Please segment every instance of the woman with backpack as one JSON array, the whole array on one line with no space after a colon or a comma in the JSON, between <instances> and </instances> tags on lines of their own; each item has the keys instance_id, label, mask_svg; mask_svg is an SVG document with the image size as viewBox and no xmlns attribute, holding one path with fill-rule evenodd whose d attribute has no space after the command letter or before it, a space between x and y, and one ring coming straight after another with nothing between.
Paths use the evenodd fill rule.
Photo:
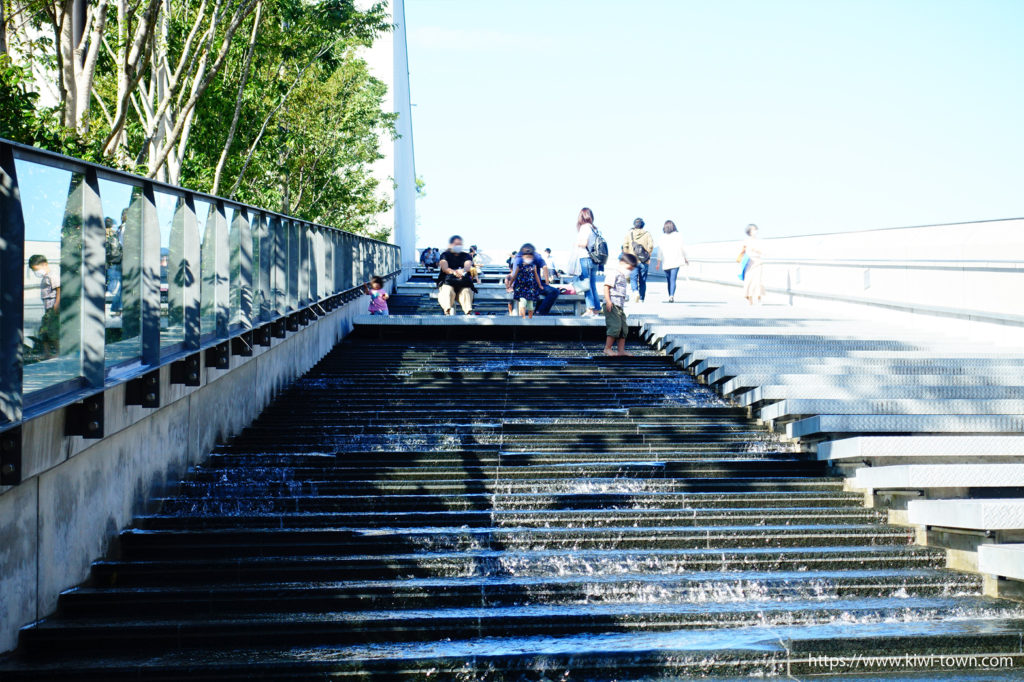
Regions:
<instances>
[{"instance_id":1,"label":"woman with backpack","mask_svg":"<svg viewBox=\"0 0 1024 682\"><path fill-rule=\"evenodd\" d=\"M653 236L645 229L645 221L641 218L636 218L633 222L633 226L625 238L622 248L622 252L634 255L638 261L638 266L630 273L630 287L634 295L634 300L640 302L644 300L646 295L646 284L650 261L654 248Z\"/></svg>"},{"instance_id":2,"label":"woman with backpack","mask_svg":"<svg viewBox=\"0 0 1024 682\"><path fill-rule=\"evenodd\" d=\"M596 280L598 269L607 261L608 253L607 244L594 225L594 216L591 209L584 207L579 212L576 226L577 232L573 248L574 258L571 258L567 272L571 275L577 275L580 282L586 282L587 289L585 293L588 309L585 315L601 315L601 305L598 298Z\"/></svg>"}]
</instances>

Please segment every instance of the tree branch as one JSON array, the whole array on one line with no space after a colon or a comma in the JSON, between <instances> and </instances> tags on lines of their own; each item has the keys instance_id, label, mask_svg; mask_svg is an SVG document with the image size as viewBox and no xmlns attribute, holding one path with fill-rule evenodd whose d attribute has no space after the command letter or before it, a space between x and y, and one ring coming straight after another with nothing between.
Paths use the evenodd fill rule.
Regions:
<instances>
[{"instance_id":1,"label":"tree branch","mask_svg":"<svg viewBox=\"0 0 1024 682\"><path fill-rule=\"evenodd\" d=\"M216 195L219 189L222 174L235 137L243 102L244 89L250 75L252 60L255 49L262 11L262 0L258 0L256 7L252 31L244 62L237 94L232 120L227 137L215 170L214 180L210 193Z\"/></svg>"},{"instance_id":2,"label":"tree branch","mask_svg":"<svg viewBox=\"0 0 1024 682\"><path fill-rule=\"evenodd\" d=\"M192 94L179 114L180 116L171 134L164 140L157 157L150 165L148 176L153 178L166 161L168 156L186 125L190 124L190 115L199 99L220 70L229 52L232 38L240 25L253 10L253 5L256 0L249 0L235 15L225 32L221 47L213 64L204 78L198 82L199 74L198 69L196 76L197 80L193 82Z\"/></svg>"},{"instance_id":3,"label":"tree branch","mask_svg":"<svg viewBox=\"0 0 1024 682\"><path fill-rule=\"evenodd\" d=\"M270 121L277 114L287 101L291 94L301 81L307 70L334 46L339 41L335 41L335 43L322 48L300 71L276 107L266 116L256 137L247 150L246 158L230 193L229 198L235 198L235 194L242 183L245 173L250 163L256 148L263 136Z\"/></svg>"}]
</instances>

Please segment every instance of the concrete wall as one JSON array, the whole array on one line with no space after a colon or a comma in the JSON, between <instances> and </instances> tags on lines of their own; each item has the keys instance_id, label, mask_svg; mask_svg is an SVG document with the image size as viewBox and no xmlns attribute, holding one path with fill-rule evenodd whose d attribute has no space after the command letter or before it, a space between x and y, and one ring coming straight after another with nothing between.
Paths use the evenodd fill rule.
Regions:
<instances>
[{"instance_id":1,"label":"concrete wall","mask_svg":"<svg viewBox=\"0 0 1024 682\"><path fill-rule=\"evenodd\" d=\"M1024 322L1024 300L1019 293L1024 287L1024 219L1003 220L770 239L764 239L766 258L765 283L769 290L797 297L802 295L887 306L920 312L929 312L981 319ZM692 245L688 250L692 265L688 273L693 278L739 286L737 257L743 240Z\"/></svg>"},{"instance_id":2,"label":"concrete wall","mask_svg":"<svg viewBox=\"0 0 1024 682\"><path fill-rule=\"evenodd\" d=\"M203 367L201 387L171 386L169 366L161 368L161 408L153 409L124 405L125 385L111 387L105 391L105 438L97 441L63 436L65 411L59 408L23 424L23 482L17 486L0 487L0 652L16 647L18 628L54 611L60 592L85 580L91 562L104 556L111 542L136 514L145 511L148 501L181 478L188 466L200 461L216 443L225 441L250 424L283 388L318 362L352 327L351 318L366 311L367 297L361 297L266 348L257 346L251 358L232 356L229 371Z\"/></svg>"}]
</instances>

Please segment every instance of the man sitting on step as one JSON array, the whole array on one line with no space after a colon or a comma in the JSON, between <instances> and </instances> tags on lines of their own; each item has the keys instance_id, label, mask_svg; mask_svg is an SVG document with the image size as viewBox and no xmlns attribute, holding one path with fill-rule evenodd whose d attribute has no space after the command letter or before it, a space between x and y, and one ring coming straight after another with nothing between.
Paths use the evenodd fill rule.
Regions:
<instances>
[{"instance_id":1,"label":"man sitting on step","mask_svg":"<svg viewBox=\"0 0 1024 682\"><path fill-rule=\"evenodd\" d=\"M438 301L443 310L445 315L453 315L456 298L466 316L472 314L475 288L471 271L474 265L473 261L470 255L462 251L463 245L461 236L453 235L450 240L448 249L441 256L437 283L439 287Z\"/></svg>"}]
</instances>

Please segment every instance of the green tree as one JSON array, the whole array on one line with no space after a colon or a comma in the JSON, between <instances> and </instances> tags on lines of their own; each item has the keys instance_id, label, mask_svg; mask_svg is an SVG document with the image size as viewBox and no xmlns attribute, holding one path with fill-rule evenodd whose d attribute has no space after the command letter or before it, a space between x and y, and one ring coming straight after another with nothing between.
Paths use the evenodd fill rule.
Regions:
<instances>
[{"instance_id":1,"label":"green tree","mask_svg":"<svg viewBox=\"0 0 1024 682\"><path fill-rule=\"evenodd\" d=\"M372 78L358 52L388 28L383 1L359 12L351 0L99 0L89 3L83 34L74 37L71 30L72 0L2 0L2 44L0 52L0 93L5 105L0 113L0 135L118 166L202 191L213 191L356 231L370 231L375 215L390 208L377 194L370 167L380 156L379 139L394 136L393 116L381 111L386 86ZM43 72L53 79L59 100L57 107L40 107L30 75Z\"/></svg>"}]
</instances>

